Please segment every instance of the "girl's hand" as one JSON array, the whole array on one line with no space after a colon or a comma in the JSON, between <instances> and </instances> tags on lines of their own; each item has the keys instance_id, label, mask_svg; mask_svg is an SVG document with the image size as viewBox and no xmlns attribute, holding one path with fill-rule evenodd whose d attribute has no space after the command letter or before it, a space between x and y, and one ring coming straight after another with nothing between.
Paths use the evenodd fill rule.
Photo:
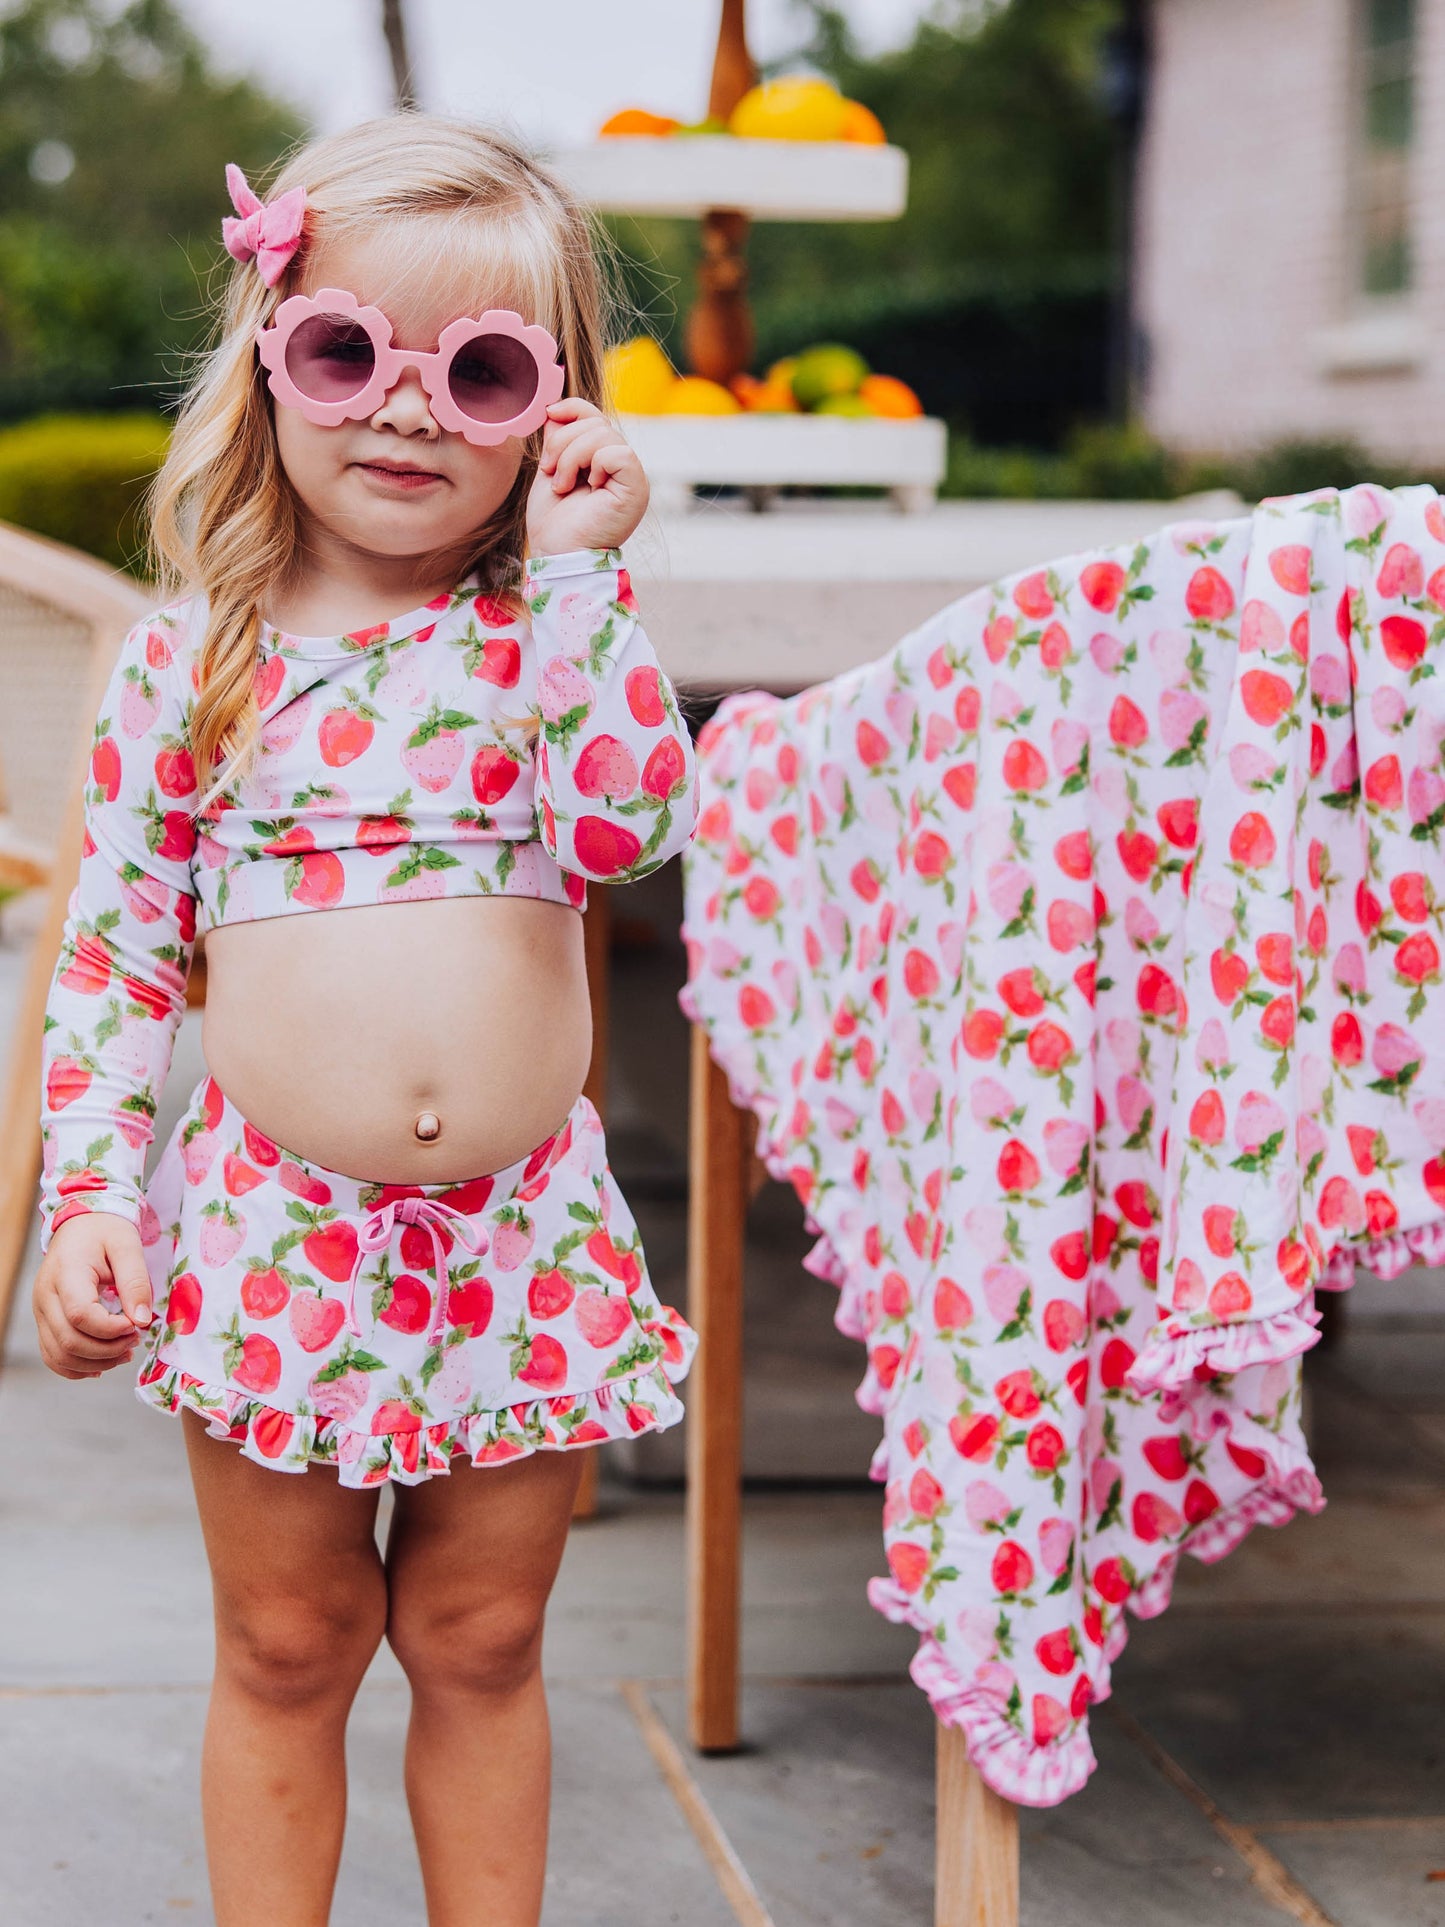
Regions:
<instances>
[{"instance_id":1,"label":"girl's hand","mask_svg":"<svg viewBox=\"0 0 1445 1927\"><path fill-rule=\"evenodd\" d=\"M563 553L579 548L617 548L637 527L648 504L648 483L636 453L595 405L575 396L551 403L544 429L541 455L528 503L528 544L532 554Z\"/></svg>"},{"instance_id":2,"label":"girl's hand","mask_svg":"<svg viewBox=\"0 0 1445 1927\"><path fill-rule=\"evenodd\" d=\"M95 1377L131 1359L140 1329L152 1321L151 1283L137 1226L115 1213L80 1214L56 1228L36 1276L32 1298L43 1360L51 1370L68 1379ZM118 1298L121 1311L107 1309L101 1293Z\"/></svg>"}]
</instances>

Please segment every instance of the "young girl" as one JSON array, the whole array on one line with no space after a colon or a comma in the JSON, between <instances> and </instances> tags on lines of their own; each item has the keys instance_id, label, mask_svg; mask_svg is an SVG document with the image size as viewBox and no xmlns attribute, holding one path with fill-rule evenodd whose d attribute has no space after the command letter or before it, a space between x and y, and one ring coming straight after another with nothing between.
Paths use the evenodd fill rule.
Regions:
<instances>
[{"instance_id":1,"label":"young girl","mask_svg":"<svg viewBox=\"0 0 1445 1927\"><path fill-rule=\"evenodd\" d=\"M39 1330L46 1363L73 1379L137 1359L140 1399L181 1418L215 1591L217 1658L201 1771L208 1858L219 1927L326 1922L342 1839L347 1710L384 1634L413 1689L405 1782L432 1923L535 1924L542 1904L551 1744L539 1664L544 1608L564 1547L585 1445L674 1425L697 1334L657 1298L583 1081L592 1049L582 933L586 885L646 875L687 844L697 811L690 733L641 625L618 551L647 506L641 465L601 410L601 294L585 216L550 176L504 139L461 121L409 114L367 123L298 152L263 205L233 168L226 244L234 257L220 334L184 404L152 501L155 539L172 600L126 636L97 722L85 796L86 840L45 1022ZM141 1188L197 933L206 934L205 1073ZM373 1537L380 1486L397 1495L384 1555Z\"/></svg>"}]
</instances>

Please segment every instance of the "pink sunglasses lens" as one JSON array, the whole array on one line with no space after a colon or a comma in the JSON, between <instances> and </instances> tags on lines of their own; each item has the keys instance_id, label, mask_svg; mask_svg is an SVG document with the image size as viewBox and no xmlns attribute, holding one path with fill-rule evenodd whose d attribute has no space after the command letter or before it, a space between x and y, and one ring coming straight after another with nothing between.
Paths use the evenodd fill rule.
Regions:
<instances>
[{"instance_id":1,"label":"pink sunglasses lens","mask_svg":"<svg viewBox=\"0 0 1445 1927\"><path fill-rule=\"evenodd\" d=\"M480 333L458 346L451 360L448 379L449 393L458 410L476 423L500 424L520 416L536 397L540 376L536 359L520 340L505 334Z\"/></svg>"},{"instance_id":2,"label":"pink sunglasses lens","mask_svg":"<svg viewBox=\"0 0 1445 1927\"><path fill-rule=\"evenodd\" d=\"M375 369L375 348L369 333L357 321L344 315L322 314L309 317L294 330L286 344L285 363L288 376L303 396L319 403L339 403L357 396L369 382Z\"/></svg>"}]
</instances>

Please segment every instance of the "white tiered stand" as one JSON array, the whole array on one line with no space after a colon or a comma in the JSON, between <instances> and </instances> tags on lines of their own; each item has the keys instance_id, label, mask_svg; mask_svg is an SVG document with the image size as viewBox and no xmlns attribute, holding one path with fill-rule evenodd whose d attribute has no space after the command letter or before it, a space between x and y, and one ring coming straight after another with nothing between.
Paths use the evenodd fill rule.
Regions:
<instances>
[{"instance_id":1,"label":"white tiered stand","mask_svg":"<svg viewBox=\"0 0 1445 1927\"><path fill-rule=\"evenodd\" d=\"M608 137L556 157L554 165L573 188L600 211L698 220L720 239L719 251L741 277L740 242L747 221L825 222L896 219L906 207L908 157L897 147L854 143L737 139L729 136L643 137ZM623 428L647 468L655 503L663 514L686 508L697 484L729 484L761 492L787 484L870 485L888 489L896 506L913 512L931 507L946 466L946 425L937 419L859 419L826 415L757 413L736 415L624 415Z\"/></svg>"},{"instance_id":2,"label":"white tiered stand","mask_svg":"<svg viewBox=\"0 0 1445 1927\"><path fill-rule=\"evenodd\" d=\"M688 1728L690 1743L701 1754L738 1751L741 1578L742 1305L743 1228L748 1198L765 1175L753 1148L752 1118L732 1106L725 1077L709 1056L704 1029L693 1027L687 1316L700 1335L687 1428ZM609 137L556 158L553 165L599 211L699 219L702 225L701 298L688 321L687 347L694 372L725 382L753 357L743 248L749 220L835 221L896 219L906 205L907 155L892 146L675 137ZM943 423L761 414L717 417L624 416L624 428L646 465L656 507L664 512L689 504L696 484L734 483L755 492L757 506L777 484L815 482L886 486L899 508L928 510L944 471L946 443ZM935 1927L1018 1927L1017 1811L988 1788L971 1764L960 1727L939 1723L936 1732ZM743 0L721 0L721 25L708 114L724 119L757 76L746 47Z\"/></svg>"}]
</instances>

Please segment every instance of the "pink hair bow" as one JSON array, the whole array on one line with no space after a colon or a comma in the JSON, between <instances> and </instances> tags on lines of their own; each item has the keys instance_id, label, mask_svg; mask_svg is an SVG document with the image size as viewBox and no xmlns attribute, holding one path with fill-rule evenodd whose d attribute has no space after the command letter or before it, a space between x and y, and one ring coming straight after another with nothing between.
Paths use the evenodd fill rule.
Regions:
<instances>
[{"instance_id":1,"label":"pink hair bow","mask_svg":"<svg viewBox=\"0 0 1445 1927\"><path fill-rule=\"evenodd\" d=\"M239 261L256 260L259 273L268 287L275 285L300 243L307 196L303 187L290 190L268 204L260 201L248 184L240 168L231 162L226 168L226 183L239 218L222 217L222 236L228 252Z\"/></svg>"}]
</instances>

